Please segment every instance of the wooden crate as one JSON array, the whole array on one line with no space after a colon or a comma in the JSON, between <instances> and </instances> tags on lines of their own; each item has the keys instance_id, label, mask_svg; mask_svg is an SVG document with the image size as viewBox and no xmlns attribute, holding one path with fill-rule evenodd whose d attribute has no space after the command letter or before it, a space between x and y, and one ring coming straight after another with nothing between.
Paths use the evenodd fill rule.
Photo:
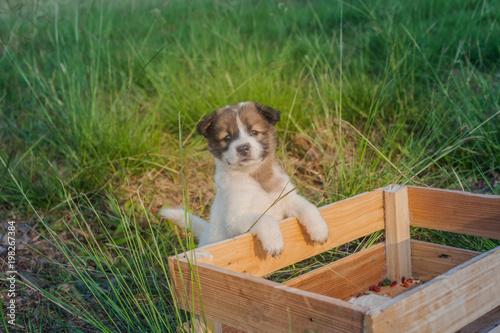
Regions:
<instances>
[{"instance_id":1,"label":"wooden crate","mask_svg":"<svg viewBox=\"0 0 500 333\"><path fill-rule=\"evenodd\" d=\"M321 245L312 243L294 217L280 222L286 248L280 258L275 259L264 254L253 235L246 234L169 258L169 265L175 288L175 300L180 307L217 322L215 331L232 332L418 332L454 332L465 327L465 331L475 331L487 320L500 321L500 246L484 253L428 243L410 239L410 225L470 235L500 239L500 196L478 195L462 192L396 185L363 194L325 206L320 209L330 228L329 241ZM385 242L326 265L282 284L264 279L264 275L382 229L387 233ZM380 305L370 308L352 304L345 301L387 276L392 280L400 280L402 276L419 278L427 282L403 293Z\"/></svg>"}]
</instances>

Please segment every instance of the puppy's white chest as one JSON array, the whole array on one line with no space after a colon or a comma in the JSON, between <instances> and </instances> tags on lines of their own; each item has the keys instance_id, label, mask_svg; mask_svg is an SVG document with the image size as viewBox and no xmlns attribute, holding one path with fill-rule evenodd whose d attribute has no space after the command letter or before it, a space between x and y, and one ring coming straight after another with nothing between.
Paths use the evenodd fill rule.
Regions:
<instances>
[{"instance_id":1,"label":"puppy's white chest","mask_svg":"<svg viewBox=\"0 0 500 333\"><path fill-rule=\"evenodd\" d=\"M282 181L278 183L273 190L267 191L254 179L248 175L226 175L217 182L217 195L225 202L228 215L231 216L239 215L246 212L251 212L259 214L265 213L273 217L279 221L285 217L286 207L286 199L285 194L292 189L292 185L288 181L288 177L283 177Z\"/></svg>"}]
</instances>

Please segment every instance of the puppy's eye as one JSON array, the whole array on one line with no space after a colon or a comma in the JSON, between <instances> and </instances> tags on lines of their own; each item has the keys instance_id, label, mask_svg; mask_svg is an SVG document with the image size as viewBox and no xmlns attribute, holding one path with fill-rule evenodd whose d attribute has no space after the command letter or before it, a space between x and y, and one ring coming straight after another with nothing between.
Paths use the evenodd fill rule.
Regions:
<instances>
[{"instance_id":1,"label":"puppy's eye","mask_svg":"<svg viewBox=\"0 0 500 333\"><path fill-rule=\"evenodd\" d=\"M231 140L231 136L229 135L227 135L227 136L223 138L223 141L227 142Z\"/></svg>"},{"instance_id":2,"label":"puppy's eye","mask_svg":"<svg viewBox=\"0 0 500 333\"><path fill-rule=\"evenodd\" d=\"M258 133L256 130L252 130L250 133L251 136L255 136L259 134Z\"/></svg>"}]
</instances>

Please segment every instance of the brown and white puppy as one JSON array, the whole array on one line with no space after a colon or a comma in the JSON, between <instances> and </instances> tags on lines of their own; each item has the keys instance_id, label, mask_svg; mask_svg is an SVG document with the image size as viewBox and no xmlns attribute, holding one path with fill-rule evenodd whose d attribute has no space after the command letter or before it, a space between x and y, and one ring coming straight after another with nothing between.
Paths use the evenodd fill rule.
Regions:
<instances>
[{"instance_id":1,"label":"brown and white puppy","mask_svg":"<svg viewBox=\"0 0 500 333\"><path fill-rule=\"evenodd\" d=\"M164 209L160 212L162 216L174 221L180 226L191 230L201 246L236 236L248 231L257 237L268 254L274 257L280 256L284 248L284 244L278 221L291 216L297 217L314 242L323 243L327 240L329 233L328 227L318 209L296 192L287 175L275 158L276 139L275 124L280 120L280 112L257 103L245 102L220 108L204 118L197 126L198 132L207 138L209 150L213 156L216 165L215 180L217 191L211 210L210 223L194 215L186 214L182 208Z\"/></svg>"}]
</instances>

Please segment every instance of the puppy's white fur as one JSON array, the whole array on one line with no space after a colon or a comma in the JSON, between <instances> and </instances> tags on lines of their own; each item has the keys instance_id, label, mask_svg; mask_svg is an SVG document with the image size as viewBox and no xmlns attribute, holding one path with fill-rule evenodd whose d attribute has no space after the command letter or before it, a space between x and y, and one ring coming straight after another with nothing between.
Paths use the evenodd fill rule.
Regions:
<instances>
[{"instance_id":1,"label":"puppy's white fur","mask_svg":"<svg viewBox=\"0 0 500 333\"><path fill-rule=\"evenodd\" d=\"M182 208L164 209L160 212L162 216L175 222L180 226L191 230L201 246L240 235L248 231L259 239L266 253L275 257L280 256L284 248L284 244L278 221L288 217L297 217L300 223L304 226L312 241L322 243L328 239L329 228L317 208L297 193L288 176L279 163L274 160L274 124L276 119L259 118L259 105L247 102L224 107L236 111L235 124L223 124L228 126L232 125L233 130L221 134L219 129L208 133L200 131L209 138L209 144L216 164L215 181L217 192L211 209L210 223L194 215L185 213ZM256 174L263 171L264 163L268 169L264 172L273 176L266 179L272 187L260 181ZM263 128L252 123L257 122L269 121L267 132L260 133L251 128ZM224 111L222 108L212 113L211 126ZM226 145L220 140L214 140L209 135L224 137L230 144ZM239 112L252 115L244 124ZM265 155L266 146L270 141L272 151ZM238 147L247 147L246 151L238 150ZM232 135L233 139L226 139Z\"/></svg>"}]
</instances>

